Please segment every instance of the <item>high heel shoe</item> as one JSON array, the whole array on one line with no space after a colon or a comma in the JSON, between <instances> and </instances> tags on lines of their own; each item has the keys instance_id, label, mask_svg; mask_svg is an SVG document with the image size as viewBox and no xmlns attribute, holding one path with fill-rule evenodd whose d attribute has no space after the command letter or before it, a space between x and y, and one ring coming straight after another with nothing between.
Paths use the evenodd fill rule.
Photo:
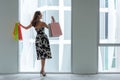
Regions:
<instances>
[{"instance_id":1,"label":"high heel shoe","mask_svg":"<svg viewBox=\"0 0 120 80\"><path fill-rule=\"evenodd\" d=\"M45 77L46 75L46 73L44 72L40 72L41 75Z\"/></svg>"}]
</instances>

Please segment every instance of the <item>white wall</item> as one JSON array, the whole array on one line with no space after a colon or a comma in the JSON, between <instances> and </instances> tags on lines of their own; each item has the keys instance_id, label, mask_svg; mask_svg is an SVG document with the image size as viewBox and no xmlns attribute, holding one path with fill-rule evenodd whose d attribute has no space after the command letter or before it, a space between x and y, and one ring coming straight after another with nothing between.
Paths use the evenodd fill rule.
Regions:
<instances>
[{"instance_id":1,"label":"white wall","mask_svg":"<svg viewBox=\"0 0 120 80\"><path fill-rule=\"evenodd\" d=\"M17 22L18 18L18 0L0 0L0 73L17 73L18 71L18 46L17 42L12 39L12 35L13 27L16 20Z\"/></svg>"},{"instance_id":2,"label":"white wall","mask_svg":"<svg viewBox=\"0 0 120 80\"><path fill-rule=\"evenodd\" d=\"M97 65L98 61L96 60L98 60L97 55L98 53L97 52L98 30L99 25L98 22L99 18L98 11L99 13L99 8L98 3L99 5L99 0L72 0L72 56L73 54L72 61L72 72L75 73L84 74L88 74L92 73L93 74L97 73Z\"/></svg>"}]
</instances>

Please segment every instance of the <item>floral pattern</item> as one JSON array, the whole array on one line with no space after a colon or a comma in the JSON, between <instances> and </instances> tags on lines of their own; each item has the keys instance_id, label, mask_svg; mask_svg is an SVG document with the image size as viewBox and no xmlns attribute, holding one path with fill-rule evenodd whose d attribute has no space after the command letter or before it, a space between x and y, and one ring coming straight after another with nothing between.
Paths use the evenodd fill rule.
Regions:
<instances>
[{"instance_id":1,"label":"floral pattern","mask_svg":"<svg viewBox=\"0 0 120 80\"><path fill-rule=\"evenodd\" d=\"M35 42L37 55L37 60L44 59L48 59L52 58L51 53L49 41L47 36L44 32L44 27L42 27L38 29L35 29L37 33L36 40Z\"/></svg>"}]
</instances>

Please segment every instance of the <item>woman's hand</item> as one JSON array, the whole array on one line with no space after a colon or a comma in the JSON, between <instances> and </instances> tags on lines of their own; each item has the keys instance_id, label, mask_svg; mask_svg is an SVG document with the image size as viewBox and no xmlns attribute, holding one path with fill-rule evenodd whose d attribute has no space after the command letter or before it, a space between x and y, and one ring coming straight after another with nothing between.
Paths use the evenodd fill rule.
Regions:
<instances>
[{"instance_id":1,"label":"woman's hand","mask_svg":"<svg viewBox=\"0 0 120 80\"><path fill-rule=\"evenodd\" d=\"M27 26L23 26L23 25L19 23L19 25L25 29L28 29L32 27L32 24L30 24Z\"/></svg>"},{"instance_id":2,"label":"woman's hand","mask_svg":"<svg viewBox=\"0 0 120 80\"><path fill-rule=\"evenodd\" d=\"M26 29L28 28L19 23L19 25L25 29Z\"/></svg>"}]
</instances>

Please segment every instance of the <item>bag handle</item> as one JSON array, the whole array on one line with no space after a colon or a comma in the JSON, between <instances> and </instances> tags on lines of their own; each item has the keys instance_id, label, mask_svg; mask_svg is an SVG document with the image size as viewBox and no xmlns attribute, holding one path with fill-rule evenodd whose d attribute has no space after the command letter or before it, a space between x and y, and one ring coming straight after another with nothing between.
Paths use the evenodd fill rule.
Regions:
<instances>
[{"instance_id":1,"label":"bag handle","mask_svg":"<svg viewBox=\"0 0 120 80\"><path fill-rule=\"evenodd\" d=\"M51 16L53 24L55 21L55 20L53 16Z\"/></svg>"}]
</instances>

